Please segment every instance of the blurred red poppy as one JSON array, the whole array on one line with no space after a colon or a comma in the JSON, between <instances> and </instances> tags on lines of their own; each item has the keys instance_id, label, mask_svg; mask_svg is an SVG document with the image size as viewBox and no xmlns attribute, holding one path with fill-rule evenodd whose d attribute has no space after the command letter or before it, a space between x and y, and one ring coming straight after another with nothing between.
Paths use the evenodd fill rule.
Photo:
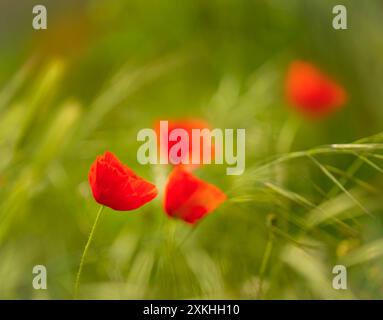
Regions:
<instances>
[{"instance_id":1,"label":"blurred red poppy","mask_svg":"<svg viewBox=\"0 0 383 320\"><path fill-rule=\"evenodd\" d=\"M226 200L226 195L219 189L213 185L205 182L201 180L179 167L173 169L169 177L165 190L164 207L166 212L169 216L179 218L191 224L195 223L206 215L214 210L222 203Z\"/></svg>"},{"instance_id":2,"label":"blurred red poppy","mask_svg":"<svg viewBox=\"0 0 383 320\"><path fill-rule=\"evenodd\" d=\"M172 158L171 152L170 151L175 144L180 143L184 146L183 150L188 150L188 152L184 154L177 153L177 158L179 157L182 163L186 159L188 159L189 164L178 164L186 169L193 169L199 166L196 164L192 164L193 153L199 153L194 155L200 160L200 165L202 162L202 156L205 148L206 152L211 152L211 159L215 158L214 157L214 144L207 146L202 137L200 137L199 145L199 149L193 151L192 144L192 129L200 129L198 130L206 129L210 129L209 125L206 121L199 119L182 119L176 120L167 121L168 125L168 129L166 133L160 130L160 122L156 123L154 128L158 138L159 136L158 143L161 152L161 142L167 141L167 155L170 164L176 163L176 159ZM187 142L180 139L176 141L170 141L169 139L170 133L175 129L182 129L187 132L188 140L188 145L185 145Z\"/></svg>"},{"instance_id":3,"label":"blurred red poppy","mask_svg":"<svg viewBox=\"0 0 383 320\"><path fill-rule=\"evenodd\" d=\"M285 87L287 99L297 110L309 117L320 118L342 107L345 103L347 99L345 89L327 75L310 63L303 61L293 61L290 66L287 75Z\"/></svg>"},{"instance_id":4,"label":"blurred red poppy","mask_svg":"<svg viewBox=\"0 0 383 320\"><path fill-rule=\"evenodd\" d=\"M132 210L140 207L157 196L157 189L153 184L136 175L131 169L121 163L117 157L110 152L105 152L105 154L97 157L90 169L89 176L89 181L95 200L99 203L115 210L123 211Z\"/></svg>"}]
</instances>

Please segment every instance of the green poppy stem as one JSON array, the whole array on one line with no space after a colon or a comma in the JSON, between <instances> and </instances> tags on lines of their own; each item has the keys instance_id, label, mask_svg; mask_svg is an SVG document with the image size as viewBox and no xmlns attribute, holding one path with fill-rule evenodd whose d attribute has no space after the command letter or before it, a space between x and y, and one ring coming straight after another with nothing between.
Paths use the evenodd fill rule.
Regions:
<instances>
[{"instance_id":1,"label":"green poppy stem","mask_svg":"<svg viewBox=\"0 0 383 320\"><path fill-rule=\"evenodd\" d=\"M85 259L89 248L91 243L94 236L95 231L101 216L101 214L104 208L104 206L100 206L95 220L90 233L81 258L79 267L76 278L75 287L75 292L74 296L76 300L78 296L79 290L80 279Z\"/></svg>"},{"instance_id":2,"label":"green poppy stem","mask_svg":"<svg viewBox=\"0 0 383 320\"><path fill-rule=\"evenodd\" d=\"M262 260L259 275L259 290L258 295L260 300L262 298L263 290L264 275L270 258L273 246L273 235L271 231L270 230L269 238L267 242L264 254Z\"/></svg>"}]
</instances>

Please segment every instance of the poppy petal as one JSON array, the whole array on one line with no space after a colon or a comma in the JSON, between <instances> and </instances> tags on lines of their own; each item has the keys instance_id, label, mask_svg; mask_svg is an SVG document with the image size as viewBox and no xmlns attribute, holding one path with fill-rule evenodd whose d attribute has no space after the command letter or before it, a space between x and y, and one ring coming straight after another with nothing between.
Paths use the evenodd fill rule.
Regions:
<instances>
[{"instance_id":1,"label":"poppy petal","mask_svg":"<svg viewBox=\"0 0 383 320\"><path fill-rule=\"evenodd\" d=\"M138 176L129 168L121 163L117 157L110 152L106 152L103 156L98 156L92 165L89 174L89 181L93 195L96 201L101 204L109 207L115 210L124 211L133 210L140 207L155 198L158 192L155 186L151 183Z\"/></svg>"},{"instance_id":2,"label":"poppy petal","mask_svg":"<svg viewBox=\"0 0 383 320\"><path fill-rule=\"evenodd\" d=\"M286 79L286 96L291 105L295 107L297 110L305 115L312 117L323 117L343 106L346 101L346 93L344 88L316 67L310 63L302 61L294 61L289 68Z\"/></svg>"},{"instance_id":3,"label":"poppy petal","mask_svg":"<svg viewBox=\"0 0 383 320\"><path fill-rule=\"evenodd\" d=\"M171 173L165 190L164 207L167 214L172 217L176 217L193 224L209 213L215 210L220 204L226 200L226 195L219 189L213 185L206 182L194 176L189 172L181 168L175 168Z\"/></svg>"},{"instance_id":4,"label":"poppy petal","mask_svg":"<svg viewBox=\"0 0 383 320\"><path fill-rule=\"evenodd\" d=\"M158 137L162 135L161 139L159 141L167 141L167 155L170 163L175 164L178 159L173 158L170 152L173 146L181 142L178 141L170 141L169 138L171 132L176 129L182 129L186 131L188 138L188 146L183 141L182 150L187 150L186 154L178 154L177 158L179 157L181 161L188 159L189 164L179 164L176 166L181 166L189 170L195 169L199 165L195 164L192 164L193 153L199 153L195 155L200 159L202 163L202 156L205 148L204 141L202 137L200 139L199 146L200 146L198 150L193 150L192 145L192 130L195 129L203 130L204 129L210 129L209 125L206 121L199 119L195 119L184 119L168 121L168 128L167 132L161 132L160 127L160 122L157 122L154 127ZM214 147L213 142L210 147L211 158L214 158Z\"/></svg>"}]
</instances>

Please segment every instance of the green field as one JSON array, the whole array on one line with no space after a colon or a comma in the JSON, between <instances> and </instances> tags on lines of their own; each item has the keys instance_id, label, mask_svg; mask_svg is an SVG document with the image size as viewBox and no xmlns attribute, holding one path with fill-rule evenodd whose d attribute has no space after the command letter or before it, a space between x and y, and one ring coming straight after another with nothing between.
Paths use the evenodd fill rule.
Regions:
<instances>
[{"instance_id":1,"label":"green field","mask_svg":"<svg viewBox=\"0 0 383 320\"><path fill-rule=\"evenodd\" d=\"M88 181L89 168L97 156L109 149L139 175L157 185L159 194L153 201L134 211L120 212L105 208L84 264L78 299L383 299L383 4L381 0L346 0L348 30L334 30L332 26L334 0L188 0L37 1L47 6L48 30L33 30L32 25L34 1L3 0L0 4L0 299L72 299L80 259L99 207L92 195ZM140 143L136 138L138 130L152 127L156 120L198 118L208 122L212 128L246 128L246 170L241 176L226 175L226 165L204 165L194 171L195 175L220 188L229 197L218 209L193 226L167 216L162 203L165 181L172 167L164 165L140 165L136 158ZM289 106L285 98L284 85L288 65L298 59L310 61L342 84L347 91L348 100L344 108L322 119L308 119ZM332 268L339 264L347 266L347 290L334 290ZM47 290L35 290L32 285L34 265L44 265L47 269Z\"/></svg>"}]
</instances>

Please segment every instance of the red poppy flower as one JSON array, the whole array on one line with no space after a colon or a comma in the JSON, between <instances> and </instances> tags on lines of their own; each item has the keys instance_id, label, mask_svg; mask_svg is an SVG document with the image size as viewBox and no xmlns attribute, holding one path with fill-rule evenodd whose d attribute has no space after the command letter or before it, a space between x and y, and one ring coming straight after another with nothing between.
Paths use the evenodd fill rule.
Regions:
<instances>
[{"instance_id":1,"label":"red poppy flower","mask_svg":"<svg viewBox=\"0 0 383 320\"><path fill-rule=\"evenodd\" d=\"M288 101L300 111L306 115L312 117L322 117L338 109L344 105L346 101L346 93L343 87L337 83L312 64L302 61L294 61L290 66L287 74L285 91Z\"/></svg>"},{"instance_id":2,"label":"red poppy flower","mask_svg":"<svg viewBox=\"0 0 383 320\"><path fill-rule=\"evenodd\" d=\"M197 178L190 173L177 166L170 174L165 190L164 207L167 214L172 217L176 217L193 224L217 208L220 204L226 200L226 195L219 189L213 185L205 182Z\"/></svg>"},{"instance_id":3,"label":"red poppy flower","mask_svg":"<svg viewBox=\"0 0 383 320\"><path fill-rule=\"evenodd\" d=\"M208 123L202 120L198 119L183 119L177 120L168 121L168 128L167 132L160 131L160 122L156 122L155 129L157 136L161 138L158 140L159 144L160 152L161 150L161 146L160 141L167 141L167 154L170 164L176 164L176 162L179 158L181 163L179 165L184 167L186 169L192 169L197 168L198 164L192 164L193 153L199 153L194 155L201 160L199 164L203 164L202 163L204 149L211 152L211 159L215 158L214 157L214 145L212 142L211 146L204 145L204 141L202 137L200 138L198 150L193 150L192 137L192 129L200 129L198 130L206 129L210 129ZM188 145L185 145L187 142L183 141L180 139L176 141L170 141L169 139L171 132L176 129L182 129L186 131L188 137L188 141ZM178 143L182 143L182 150L187 150L187 152L183 154L177 153L177 159L171 155L171 150L173 146ZM181 164L186 159L188 159L189 164Z\"/></svg>"},{"instance_id":4,"label":"red poppy flower","mask_svg":"<svg viewBox=\"0 0 383 320\"><path fill-rule=\"evenodd\" d=\"M157 194L157 190L155 186L149 182L138 176L129 168L121 163L117 157L110 152L105 152L105 154L97 157L90 169L89 176L89 181L93 195L96 201L101 204L109 207L115 210L124 211L136 209L155 198Z\"/></svg>"}]
</instances>

